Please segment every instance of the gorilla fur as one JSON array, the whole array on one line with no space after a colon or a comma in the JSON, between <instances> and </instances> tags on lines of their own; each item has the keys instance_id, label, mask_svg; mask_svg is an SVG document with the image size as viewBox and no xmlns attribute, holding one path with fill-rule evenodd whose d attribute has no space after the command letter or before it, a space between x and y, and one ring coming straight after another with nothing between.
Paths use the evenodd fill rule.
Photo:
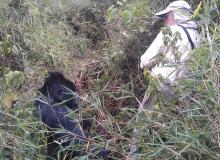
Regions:
<instances>
[{"instance_id":1,"label":"gorilla fur","mask_svg":"<svg viewBox=\"0 0 220 160\"><path fill-rule=\"evenodd\" d=\"M61 73L57 72L50 72L45 80L44 85L39 90L40 96L36 98L35 102L36 110L36 114L46 126L47 131L45 135L46 135L47 139L47 160L56 159L54 160L63 159L68 160L73 158L77 156L84 155L85 153L81 147L86 143L86 138L84 134L83 130L77 120L69 116L70 111L77 111L78 105L76 99L76 86L70 81L64 77ZM95 156L99 158L107 157L109 153L107 150L103 149ZM96 149L91 152L94 153Z\"/></svg>"}]
</instances>

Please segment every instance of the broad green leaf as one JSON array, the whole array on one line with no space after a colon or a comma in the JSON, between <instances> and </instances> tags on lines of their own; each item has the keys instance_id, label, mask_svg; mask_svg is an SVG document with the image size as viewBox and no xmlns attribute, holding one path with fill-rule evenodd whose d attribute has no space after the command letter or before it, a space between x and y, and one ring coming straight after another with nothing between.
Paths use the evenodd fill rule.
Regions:
<instances>
[{"instance_id":1,"label":"broad green leaf","mask_svg":"<svg viewBox=\"0 0 220 160\"><path fill-rule=\"evenodd\" d=\"M122 16L124 21L129 23L130 21L131 23L132 17L131 11L130 13L128 10L127 10L126 10L122 12Z\"/></svg>"},{"instance_id":2,"label":"broad green leaf","mask_svg":"<svg viewBox=\"0 0 220 160\"><path fill-rule=\"evenodd\" d=\"M112 6L108 8L107 13L107 21L110 22L114 19L115 19L116 16L118 12L118 9L116 8L112 5Z\"/></svg>"},{"instance_id":3,"label":"broad green leaf","mask_svg":"<svg viewBox=\"0 0 220 160\"><path fill-rule=\"evenodd\" d=\"M23 78L23 76L22 72L18 71L9 71L8 73L4 75L5 83L6 87L9 88L15 87L19 86L22 82Z\"/></svg>"},{"instance_id":4,"label":"broad green leaf","mask_svg":"<svg viewBox=\"0 0 220 160\"><path fill-rule=\"evenodd\" d=\"M4 96L2 100L3 106L5 109L11 108L13 105L17 100L17 95L14 93L9 93L5 95Z\"/></svg>"}]
</instances>

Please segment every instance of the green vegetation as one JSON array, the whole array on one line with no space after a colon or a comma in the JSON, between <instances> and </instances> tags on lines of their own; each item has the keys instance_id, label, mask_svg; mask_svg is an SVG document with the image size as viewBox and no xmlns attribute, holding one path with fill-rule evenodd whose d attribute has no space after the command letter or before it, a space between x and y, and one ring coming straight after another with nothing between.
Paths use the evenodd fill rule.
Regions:
<instances>
[{"instance_id":1,"label":"green vegetation","mask_svg":"<svg viewBox=\"0 0 220 160\"><path fill-rule=\"evenodd\" d=\"M155 107L155 112L151 113L146 112L138 113L138 107L148 86L148 81L139 67L140 56L145 51L159 31L161 24L153 18L154 13L168 4L168 0L159 1L139 0L93 0L56 0L52 1L46 0L0 0L0 139L0 159L6 160L13 159L19 160L30 159L45 159L46 153L46 141L43 137L45 131L41 123L34 115L34 99L38 89L42 84L48 70L61 70L68 78L77 82L80 91L79 101L80 107L79 116L74 113L70 115L81 120L87 118L94 119L94 123L89 131L90 135L89 140L94 142L98 146L103 146L111 150L113 159L125 159L129 157L130 147L132 140L134 126L139 130L138 152L137 159L163 160L167 159L190 160L205 160L220 159L220 59L220 13L220 2L216 0L202 0L201 10L197 9L195 18L199 23L199 28L203 40L201 47L192 52L192 57L189 62L191 69L191 74L176 87L176 96L179 100L171 102L164 107L159 104ZM199 0L187 0L196 9ZM86 159L86 156L80 158Z\"/></svg>"}]
</instances>

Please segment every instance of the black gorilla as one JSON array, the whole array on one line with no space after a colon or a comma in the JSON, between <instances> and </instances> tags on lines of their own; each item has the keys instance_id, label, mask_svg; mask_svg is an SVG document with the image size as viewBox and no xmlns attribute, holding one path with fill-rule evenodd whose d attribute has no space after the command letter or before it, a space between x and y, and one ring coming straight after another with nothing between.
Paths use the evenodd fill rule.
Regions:
<instances>
[{"instance_id":1,"label":"black gorilla","mask_svg":"<svg viewBox=\"0 0 220 160\"><path fill-rule=\"evenodd\" d=\"M36 98L35 102L37 117L41 118L42 122L45 124L48 131L46 134L47 138L47 149L48 159L63 159L67 160L77 156L83 155L83 152L79 148L80 144L86 143L86 138L80 125L76 120L68 116L70 110L77 110L78 106L76 100L75 91L76 93L76 86L70 81L65 78L61 73L57 72L50 72L43 86L39 91L41 95L37 98ZM97 156L102 158L108 156L108 151L102 149Z\"/></svg>"}]
</instances>

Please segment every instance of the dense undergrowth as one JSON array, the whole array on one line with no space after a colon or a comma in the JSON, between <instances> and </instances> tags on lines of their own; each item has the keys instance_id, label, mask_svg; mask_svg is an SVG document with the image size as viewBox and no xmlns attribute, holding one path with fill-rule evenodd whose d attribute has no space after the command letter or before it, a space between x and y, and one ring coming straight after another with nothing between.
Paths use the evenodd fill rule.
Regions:
<instances>
[{"instance_id":1,"label":"dense undergrowth","mask_svg":"<svg viewBox=\"0 0 220 160\"><path fill-rule=\"evenodd\" d=\"M219 114L220 94L220 64L219 60L220 52L220 22L219 15L220 1L204 0L198 15L196 18L199 24L199 28L202 38L202 43L201 47L193 51L189 63L191 70L190 74L176 86L176 100L169 103L165 107L157 104L153 113L143 112L138 112L138 107L148 86L148 79L143 75L143 71L139 67L140 56L145 51L159 31L162 25L152 17L156 11L167 6L169 1L127 0L119 1L97 0L93 1L67 0L46 1L38 0L0 0L1 4L0 9L0 159L46 159L46 141L43 137L45 131L41 126L39 120L35 118L33 103L37 90L42 84L47 71L58 70L62 72L70 79L76 82L80 91L78 99L80 106L79 116L72 112L71 116L80 119L94 119L92 127L88 129L89 141L93 141L98 146L105 147L113 152L109 155L114 159L129 159L130 147L132 140L134 125L138 130L138 150L137 159L150 159L154 160L177 159L196 160L220 159L220 118ZM195 10L199 1L189 0ZM86 155L80 159L86 159Z\"/></svg>"}]
</instances>

